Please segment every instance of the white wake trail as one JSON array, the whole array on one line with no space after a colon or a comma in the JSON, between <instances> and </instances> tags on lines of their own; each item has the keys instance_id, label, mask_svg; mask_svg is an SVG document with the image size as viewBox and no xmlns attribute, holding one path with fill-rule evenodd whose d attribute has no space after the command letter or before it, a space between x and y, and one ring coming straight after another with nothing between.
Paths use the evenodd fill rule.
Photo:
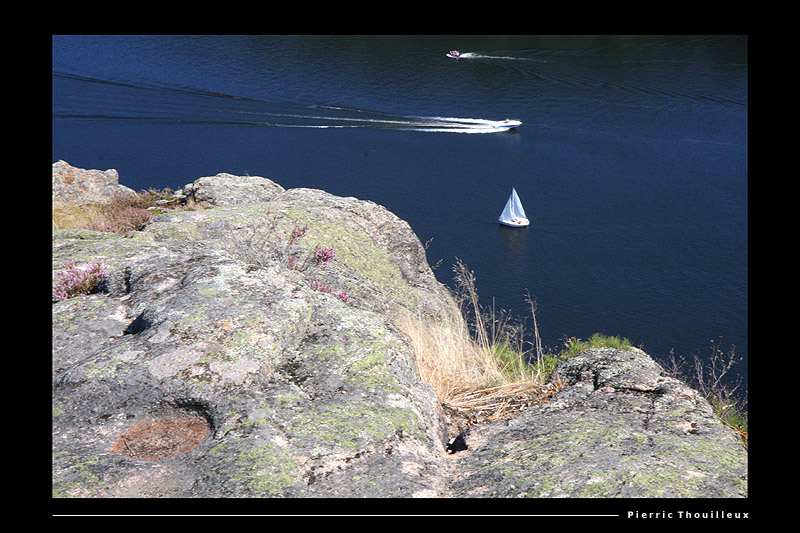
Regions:
<instances>
[{"instance_id":1,"label":"white wake trail","mask_svg":"<svg viewBox=\"0 0 800 533\"><path fill-rule=\"evenodd\" d=\"M310 115L295 113L270 113L268 116L316 122L322 122L309 124L266 122L262 124L267 125L300 128L335 129L358 128L393 129L397 130L445 133L495 133L509 130L520 125L521 121L496 121L484 119L431 116L399 116L395 118L327 116L316 114ZM363 112L355 110L345 110L352 112Z\"/></svg>"},{"instance_id":2,"label":"white wake trail","mask_svg":"<svg viewBox=\"0 0 800 533\"><path fill-rule=\"evenodd\" d=\"M513 56L495 55L479 52L464 52L459 55L457 59L476 59L499 60L527 61L532 62L546 62L545 60L526 57Z\"/></svg>"}]
</instances>

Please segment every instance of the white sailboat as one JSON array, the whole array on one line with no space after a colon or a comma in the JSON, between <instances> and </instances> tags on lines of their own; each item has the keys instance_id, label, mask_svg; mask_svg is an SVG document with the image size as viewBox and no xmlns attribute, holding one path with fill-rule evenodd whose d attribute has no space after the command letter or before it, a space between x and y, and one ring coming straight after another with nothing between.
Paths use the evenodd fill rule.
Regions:
<instances>
[{"instance_id":1,"label":"white sailboat","mask_svg":"<svg viewBox=\"0 0 800 533\"><path fill-rule=\"evenodd\" d=\"M501 224L514 227L521 227L528 226L530 223L526 215L521 202L514 188L512 186L512 191L504 209L498 219Z\"/></svg>"}]
</instances>

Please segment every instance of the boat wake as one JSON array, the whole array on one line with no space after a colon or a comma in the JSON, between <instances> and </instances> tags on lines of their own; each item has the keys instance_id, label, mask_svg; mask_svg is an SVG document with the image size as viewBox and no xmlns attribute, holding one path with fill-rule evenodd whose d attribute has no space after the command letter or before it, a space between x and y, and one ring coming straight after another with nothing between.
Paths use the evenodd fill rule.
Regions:
<instances>
[{"instance_id":1,"label":"boat wake","mask_svg":"<svg viewBox=\"0 0 800 533\"><path fill-rule=\"evenodd\" d=\"M517 120L494 120L437 116L404 115L339 106L278 104L256 99L238 97L190 88L124 83L53 72L53 118L72 119L117 120L137 122L233 125L259 127L328 129L367 128L389 130L477 134L503 132L517 127L522 123Z\"/></svg>"},{"instance_id":2,"label":"boat wake","mask_svg":"<svg viewBox=\"0 0 800 533\"><path fill-rule=\"evenodd\" d=\"M514 56L496 55L488 53L478 52L463 52L458 55L458 59L474 59L497 60L527 61L534 62L546 62L545 60L526 57Z\"/></svg>"},{"instance_id":3,"label":"boat wake","mask_svg":"<svg viewBox=\"0 0 800 533\"><path fill-rule=\"evenodd\" d=\"M289 127L351 128L358 127L433 132L472 133L489 133L505 131L522 125L520 121L507 119L498 121L484 119L431 116L399 115L341 107L323 106L317 106L332 113L328 115L311 115L295 114L290 117L300 119L310 119L331 123L314 125L297 124L285 125Z\"/></svg>"},{"instance_id":4,"label":"boat wake","mask_svg":"<svg viewBox=\"0 0 800 533\"><path fill-rule=\"evenodd\" d=\"M267 122L256 122L255 124L274 126L279 127L333 129L358 128L389 129L407 131L464 133L493 133L507 131L521 125L520 121L507 119L499 121L485 119L432 116L400 115L352 108L333 106L304 106L295 112L285 113L276 112L268 113L271 120Z\"/></svg>"}]
</instances>

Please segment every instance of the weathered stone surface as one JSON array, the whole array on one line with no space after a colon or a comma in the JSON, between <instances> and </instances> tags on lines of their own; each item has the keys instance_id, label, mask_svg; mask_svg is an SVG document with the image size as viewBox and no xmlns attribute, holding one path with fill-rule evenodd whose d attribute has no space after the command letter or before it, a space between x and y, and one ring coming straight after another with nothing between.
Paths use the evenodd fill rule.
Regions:
<instances>
[{"instance_id":1,"label":"weathered stone surface","mask_svg":"<svg viewBox=\"0 0 800 533\"><path fill-rule=\"evenodd\" d=\"M61 160L52 165L52 207L56 208L66 206L108 201L115 195L122 194L134 194L134 190L119 184L119 173L114 168L103 171L97 170L87 170L74 167Z\"/></svg>"},{"instance_id":2,"label":"weathered stone surface","mask_svg":"<svg viewBox=\"0 0 800 533\"><path fill-rule=\"evenodd\" d=\"M257 176L237 176L226 173L220 173L214 176L200 178L186 185L175 193L175 197L183 203L191 202L203 206L226 206L247 203L256 203L269 200L278 193L283 192L284 188L269 179Z\"/></svg>"},{"instance_id":3,"label":"weathered stone surface","mask_svg":"<svg viewBox=\"0 0 800 533\"><path fill-rule=\"evenodd\" d=\"M473 427L465 433L465 440L470 452L456 455L458 478L451 483L453 492L461 496L532 497L731 498L747 496L747 456L740 440L714 416L707 401L683 383L663 375L662 369L647 354L611 349L591 349L561 363L553 379L561 380L563 387L549 402L537 405L509 420Z\"/></svg>"},{"instance_id":4,"label":"weathered stone surface","mask_svg":"<svg viewBox=\"0 0 800 533\"><path fill-rule=\"evenodd\" d=\"M124 236L81 230L53 231L53 273L69 258L82 263L102 260L109 270L99 293L53 303L53 494L61 497L250 497L325 496L371 497L572 496L697 497L746 495L746 453L734 435L714 418L707 403L688 387L662 374L657 364L642 353L592 349L559 365L560 390L546 402L536 404L508 420L474 426L463 434L467 449L450 456L444 452L448 428L433 389L418 380L409 344L393 325L393 314L402 307L432 317L450 301L428 266L423 247L408 225L380 205L309 189L276 191L265 201L159 215L141 230ZM316 246L335 250L335 260L324 266L313 260Z\"/></svg>"},{"instance_id":5,"label":"weathered stone surface","mask_svg":"<svg viewBox=\"0 0 800 533\"><path fill-rule=\"evenodd\" d=\"M312 191L271 203L160 215L147 228L124 237L81 230L53 232L54 273L65 259L106 262L109 272L101 294L78 297L53 304L53 387L54 495L72 496L412 496L440 494L445 480L442 460L446 430L435 393L417 378L409 348L384 311L399 304L435 308L442 293L430 272L416 272L422 246L402 262L403 251L415 247L411 230L385 209ZM164 445L180 449L183 427L170 422L175 419L206 419L209 436L185 454L149 462L135 440L145 433L174 426L176 442ZM336 259L327 266L287 267L288 252L307 258L318 243L336 249ZM318 279L352 295L348 302L311 288L309 279ZM362 217L390 226L399 233L372 239ZM285 238L300 222L311 226L297 248L286 249ZM253 244L252 229L265 232Z\"/></svg>"}]
</instances>

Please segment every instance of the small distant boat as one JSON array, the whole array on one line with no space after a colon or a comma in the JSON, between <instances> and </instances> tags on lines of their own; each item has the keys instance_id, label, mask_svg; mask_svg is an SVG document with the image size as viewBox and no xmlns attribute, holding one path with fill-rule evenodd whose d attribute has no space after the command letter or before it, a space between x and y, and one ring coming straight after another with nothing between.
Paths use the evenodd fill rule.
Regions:
<instances>
[{"instance_id":1,"label":"small distant boat","mask_svg":"<svg viewBox=\"0 0 800 533\"><path fill-rule=\"evenodd\" d=\"M445 55L448 57L454 58L458 59L461 55L461 53L457 50L451 50Z\"/></svg>"},{"instance_id":2,"label":"small distant boat","mask_svg":"<svg viewBox=\"0 0 800 533\"><path fill-rule=\"evenodd\" d=\"M530 222L526 215L521 202L514 188L512 186L512 191L504 209L498 219L499 223L504 225L514 227L523 227L528 226Z\"/></svg>"},{"instance_id":3,"label":"small distant boat","mask_svg":"<svg viewBox=\"0 0 800 533\"><path fill-rule=\"evenodd\" d=\"M513 129L518 127L522 124L521 121L514 119L510 119L508 118L504 120L499 122L498 123L497 127L508 130L509 129Z\"/></svg>"}]
</instances>

